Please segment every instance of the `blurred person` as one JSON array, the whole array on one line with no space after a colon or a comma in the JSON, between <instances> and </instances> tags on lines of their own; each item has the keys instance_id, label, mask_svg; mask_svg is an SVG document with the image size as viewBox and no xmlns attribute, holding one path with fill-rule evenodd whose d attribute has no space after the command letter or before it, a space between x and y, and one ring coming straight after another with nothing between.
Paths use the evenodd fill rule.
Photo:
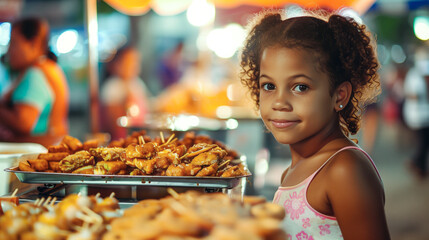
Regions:
<instances>
[{"instance_id":1,"label":"blurred person","mask_svg":"<svg viewBox=\"0 0 429 240\"><path fill-rule=\"evenodd\" d=\"M378 103L375 102L368 105L365 109L362 118L362 138L363 144L362 148L370 154L372 154L374 146L378 131L379 125L380 112L379 111Z\"/></svg>"},{"instance_id":2,"label":"blurred person","mask_svg":"<svg viewBox=\"0 0 429 240\"><path fill-rule=\"evenodd\" d=\"M160 76L161 82L163 89L164 89L178 82L182 76L185 67L183 55L184 43L180 41L173 49L163 56L158 67L158 73Z\"/></svg>"},{"instance_id":3,"label":"blurred person","mask_svg":"<svg viewBox=\"0 0 429 240\"><path fill-rule=\"evenodd\" d=\"M103 126L104 130L109 132L113 141L127 136L127 129L118 125L118 117L127 116L130 124L134 124L139 125L143 124L145 117L149 112L148 103L149 95L146 86L143 81L139 76L140 72L140 54L136 48L131 46L126 46L118 51L114 58L108 65L107 70L110 74L103 85L101 91L102 106L104 119Z\"/></svg>"},{"instance_id":4,"label":"blurred person","mask_svg":"<svg viewBox=\"0 0 429 240\"><path fill-rule=\"evenodd\" d=\"M2 96L0 102L0 141L13 142L32 142L39 143L46 146L55 144L61 140L64 135L68 134L68 123L69 91L66 78L63 71L56 62L56 57L53 53L49 51L48 43L49 39L49 25L45 20L38 18L26 18L15 21L12 26L10 42L5 61L16 75L9 87Z\"/></svg>"},{"instance_id":5,"label":"blurred person","mask_svg":"<svg viewBox=\"0 0 429 240\"><path fill-rule=\"evenodd\" d=\"M406 76L404 86L405 97L404 108L404 119L409 128L415 132L417 139L417 145L414 153L410 160L407 163L409 168L418 179L421 179L427 176L427 158L429 147L429 51L425 48L419 48L415 54L415 66L411 68Z\"/></svg>"}]
</instances>

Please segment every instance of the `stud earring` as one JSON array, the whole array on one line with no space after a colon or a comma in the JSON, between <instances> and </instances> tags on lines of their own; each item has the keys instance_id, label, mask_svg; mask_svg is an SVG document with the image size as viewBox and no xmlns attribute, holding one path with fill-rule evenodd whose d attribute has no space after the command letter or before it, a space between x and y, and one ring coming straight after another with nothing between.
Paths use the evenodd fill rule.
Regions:
<instances>
[{"instance_id":1,"label":"stud earring","mask_svg":"<svg viewBox=\"0 0 429 240\"><path fill-rule=\"evenodd\" d=\"M343 107L343 105L339 105L339 108L342 109Z\"/></svg>"}]
</instances>

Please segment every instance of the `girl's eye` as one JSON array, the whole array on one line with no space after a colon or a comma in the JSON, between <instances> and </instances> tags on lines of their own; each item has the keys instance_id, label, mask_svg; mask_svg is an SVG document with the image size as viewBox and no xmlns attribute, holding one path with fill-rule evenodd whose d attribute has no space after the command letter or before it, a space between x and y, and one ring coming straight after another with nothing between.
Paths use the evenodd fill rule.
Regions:
<instances>
[{"instance_id":1,"label":"girl's eye","mask_svg":"<svg viewBox=\"0 0 429 240\"><path fill-rule=\"evenodd\" d=\"M295 91L300 92L304 92L308 90L309 88L308 86L301 84L296 85L293 89Z\"/></svg>"},{"instance_id":2,"label":"girl's eye","mask_svg":"<svg viewBox=\"0 0 429 240\"><path fill-rule=\"evenodd\" d=\"M265 83L263 84L262 84L261 88L264 90L268 91L273 90L275 89L275 85L271 83Z\"/></svg>"}]
</instances>

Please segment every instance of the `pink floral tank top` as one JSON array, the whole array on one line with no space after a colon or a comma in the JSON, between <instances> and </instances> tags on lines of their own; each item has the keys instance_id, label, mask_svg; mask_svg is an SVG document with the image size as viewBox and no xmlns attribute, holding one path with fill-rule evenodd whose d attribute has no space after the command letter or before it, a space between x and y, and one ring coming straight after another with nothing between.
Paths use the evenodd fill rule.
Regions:
<instances>
[{"instance_id":1,"label":"pink floral tank top","mask_svg":"<svg viewBox=\"0 0 429 240\"><path fill-rule=\"evenodd\" d=\"M283 221L283 227L287 234L289 240L322 240L327 239L332 240L339 239L343 239L339 225L335 217L322 214L317 211L308 203L306 194L309 185L315 176L333 156L342 151L348 149L357 149L361 151L369 158L377 173L380 176L376 167L373 161L368 154L359 147L349 146L341 149L335 153L317 170L303 181L295 186L285 187L279 187L274 196L273 202L284 207L287 215Z\"/></svg>"}]
</instances>

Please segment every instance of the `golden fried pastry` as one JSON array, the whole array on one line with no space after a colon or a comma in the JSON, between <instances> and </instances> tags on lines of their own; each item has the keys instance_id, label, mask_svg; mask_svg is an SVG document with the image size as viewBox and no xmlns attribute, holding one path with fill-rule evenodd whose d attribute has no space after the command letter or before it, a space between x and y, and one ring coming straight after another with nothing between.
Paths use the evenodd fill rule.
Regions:
<instances>
[{"instance_id":1,"label":"golden fried pastry","mask_svg":"<svg viewBox=\"0 0 429 240\"><path fill-rule=\"evenodd\" d=\"M39 154L38 158L40 159L44 159L48 161L59 161L63 159L67 156L71 154L67 152L55 152L53 153L43 153Z\"/></svg>"},{"instance_id":2,"label":"golden fried pastry","mask_svg":"<svg viewBox=\"0 0 429 240\"><path fill-rule=\"evenodd\" d=\"M69 150L68 146L64 144L59 144L61 145L52 146L48 146L48 152L51 153L65 152L69 152Z\"/></svg>"},{"instance_id":3,"label":"golden fried pastry","mask_svg":"<svg viewBox=\"0 0 429 240\"><path fill-rule=\"evenodd\" d=\"M141 170L144 171L145 174L151 174L153 173L155 168L156 160L152 160L142 159L135 158L134 161L135 166Z\"/></svg>"},{"instance_id":4,"label":"golden fried pastry","mask_svg":"<svg viewBox=\"0 0 429 240\"><path fill-rule=\"evenodd\" d=\"M83 150L82 150L66 157L62 160L60 161L59 165L60 169L64 172L70 172L74 171L74 170L87 165L94 165L95 163L94 157L87 151Z\"/></svg>"},{"instance_id":5,"label":"golden fried pastry","mask_svg":"<svg viewBox=\"0 0 429 240\"><path fill-rule=\"evenodd\" d=\"M59 167L59 161L50 161L48 162L49 166L49 169L55 172L61 172L61 169Z\"/></svg>"},{"instance_id":6,"label":"golden fried pastry","mask_svg":"<svg viewBox=\"0 0 429 240\"><path fill-rule=\"evenodd\" d=\"M19 162L19 166L18 167L20 171L24 171L35 172L35 168L34 170L27 161L21 161L23 162Z\"/></svg>"},{"instance_id":7,"label":"golden fried pastry","mask_svg":"<svg viewBox=\"0 0 429 240\"><path fill-rule=\"evenodd\" d=\"M285 217L285 209L279 205L270 202L266 202L264 203L255 205L250 210L252 215L259 218L273 218L281 220Z\"/></svg>"},{"instance_id":8,"label":"golden fried pastry","mask_svg":"<svg viewBox=\"0 0 429 240\"><path fill-rule=\"evenodd\" d=\"M27 160L27 161L34 170L39 171L43 171L48 170L49 166L47 161L43 159L29 159L31 160Z\"/></svg>"},{"instance_id":9,"label":"golden fried pastry","mask_svg":"<svg viewBox=\"0 0 429 240\"><path fill-rule=\"evenodd\" d=\"M120 161L98 161L96 165L94 170L94 174L101 175L108 175L117 174L119 171L124 170L128 167L127 166L124 162Z\"/></svg>"},{"instance_id":10,"label":"golden fried pastry","mask_svg":"<svg viewBox=\"0 0 429 240\"><path fill-rule=\"evenodd\" d=\"M197 177L202 176L214 176L216 173L218 168L218 164L217 163L213 163L213 164L202 169L196 174Z\"/></svg>"},{"instance_id":11,"label":"golden fried pastry","mask_svg":"<svg viewBox=\"0 0 429 240\"><path fill-rule=\"evenodd\" d=\"M219 147L214 147L214 148L199 154L195 157L192 159L191 163L194 165L202 166L205 165L211 165L215 163L218 163L221 159L227 155L227 152Z\"/></svg>"},{"instance_id":12,"label":"golden fried pastry","mask_svg":"<svg viewBox=\"0 0 429 240\"><path fill-rule=\"evenodd\" d=\"M91 139L93 140L88 140L83 143L83 150L87 150L87 151L92 148L96 148L100 146L100 142L96 139Z\"/></svg>"},{"instance_id":13,"label":"golden fried pastry","mask_svg":"<svg viewBox=\"0 0 429 240\"><path fill-rule=\"evenodd\" d=\"M75 152L83 149L83 145L79 139L72 137L68 135L67 135L63 137L62 143L66 144L73 152Z\"/></svg>"},{"instance_id":14,"label":"golden fried pastry","mask_svg":"<svg viewBox=\"0 0 429 240\"><path fill-rule=\"evenodd\" d=\"M267 202L266 198L262 196L256 196L247 195L243 196L243 204L253 206Z\"/></svg>"},{"instance_id":15,"label":"golden fried pastry","mask_svg":"<svg viewBox=\"0 0 429 240\"><path fill-rule=\"evenodd\" d=\"M72 172L72 173L77 174L94 174L94 166L92 165L86 165L88 166L84 166L77 169Z\"/></svg>"},{"instance_id":16,"label":"golden fried pastry","mask_svg":"<svg viewBox=\"0 0 429 240\"><path fill-rule=\"evenodd\" d=\"M122 155L125 151L125 149L123 148L116 147L112 148L104 147L99 147L97 148L93 148L89 150L90 154L94 156L97 160L102 161L117 161L121 160L121 153Z\"/></svg>"}]
</instances>

